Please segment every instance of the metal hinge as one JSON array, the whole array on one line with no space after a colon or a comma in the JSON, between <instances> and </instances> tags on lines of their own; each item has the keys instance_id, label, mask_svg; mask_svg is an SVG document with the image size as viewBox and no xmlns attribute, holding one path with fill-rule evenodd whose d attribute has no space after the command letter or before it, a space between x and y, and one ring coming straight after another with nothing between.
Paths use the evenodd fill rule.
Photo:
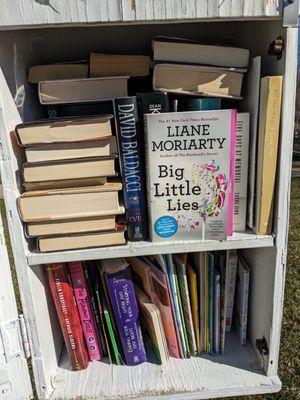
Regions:
<instances>
[{"instance_id":1,"label":"metal hinge","mask_svg":"<svg viewBox=\"0 0 300 400\"><path fill-rule=\"evenodd\" d=\"M290 27L298 27L299 4L299 0L284 0L283 3L283 27L289 28Z\"/></svg>"},{"instance_id":2,"label":"metal hinge","mask_svg":"<svg viewBox=\"0 0 300 400\"><path fill-rule=\"evenodd\" d=\"M284 249L282 250L281 259L281 263L285 268L287 261L287 253L286 249Z\"/></svg>"},{"instance_id":3,"label":"metal hinge","mask_svg":"<svg viewBox=\"0 0 300 400\"><path fill-rule=\"evenodd\" d=\"M17 319L10 321L7 323L1 324L0 329L0 350L5 357L7 363L8 363L14 360L18 357L29 358L30 356L30 351L27 332L25 321L23 315L20 315Z\"/></svg>"}]
</instances>

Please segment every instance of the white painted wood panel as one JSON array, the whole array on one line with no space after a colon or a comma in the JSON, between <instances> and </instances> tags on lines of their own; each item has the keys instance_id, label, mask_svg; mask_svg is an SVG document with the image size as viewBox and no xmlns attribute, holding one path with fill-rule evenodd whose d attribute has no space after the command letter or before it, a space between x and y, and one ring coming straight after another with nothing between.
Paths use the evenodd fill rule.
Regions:
<instances>
[{"instance_id":1,"label":"white painted wood panel","mask_svg":"<svg viewBox=\"0 0 300 400\"><path fill-rule=\"evenodd\" d=\"M10 267L5 240L2 223L2 219L0 214L0 289L1 293L0 300L0 398L2 399L26 400L31 398L32 392L28 368L27 361L24 357L18 356L10 360L5 357L1 343L1 335L7 340L6 335L10 336L10 331L5 328L13 321L18 320L18 311L17 309Z\"/></svg>"},{"instance_id":2,"label":"white painted wood panel","mask_svg":"<svg viewBox=\"0 0 300 400\"><path fill-rule=\"evenodd\" d=\"M27 258L29 265L33 265L49 263L77 261L81 260L104 259L119 257L124 257L159 254L179 253L205 251L245 248L268 247L273 246L274 240L273 235L256 235L249 231L244 233L235 233L225 241L216 241L212 240L200 241L195 240L189 241L148 242L128 242L128 244L123 246L116 246L99 248L82 250L66 251L47 253L36 253L32 252L28 254Z\"/></svg>"},{"instance_id":3,"label":"white painted wood panel","mask_svg":"<svg viewBox=\"0 0 300 400\"><path fill-rule=\"evenodd\" d=\"M267 377L261 372L258 361L250 347L241 347L237 341L235 335L227 335L227 343L224 356L208 357L193 357L189 359L180 359L170 358L169 362L164 365L159 365L149 362L133 367L111 365L100 362L90 363L88 369L73 374L69 369L69 362L66 351L63 355L56 379L53 383L55 389L50 400L63 400L85 399L110 400L130 398L136 398L143 400L176 399L176 400L214 398L218 397L273 392L280 390L281 384L277 377Z\"/></svg>"},{"instance_id":4,"label":"white painted wood panel","mask_svg":"<svg viewBox=\"0 0 300 400\"><path fill-rule=\"evenodd\" d=\"M45 26L60 24L78 24L138 21L187 20L214 18L225 18L280 17L283 3L279 0L0 0L0 29L4 29L25 26Z\"/></svg>"}]
</instances>

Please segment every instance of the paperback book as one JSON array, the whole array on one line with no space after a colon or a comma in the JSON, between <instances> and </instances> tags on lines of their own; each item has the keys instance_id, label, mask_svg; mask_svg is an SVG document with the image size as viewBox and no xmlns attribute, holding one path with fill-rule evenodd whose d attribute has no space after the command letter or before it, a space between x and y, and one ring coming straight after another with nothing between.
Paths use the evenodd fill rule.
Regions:
<instances>
[{"instance_id":1,"label":"paperback book","mask_svg":"<svg viewBox=\"0 0 300 400\"><path fill-rule=\"evenodd\" d=\"M234 168L236 117L236 110L216 110L210 111L181 112L145 115L146 135L146 147L148 199L150 226L150 236L153 241L210 239L223 240L232 234L233 209Z\"/></svg>"}]
</instances>

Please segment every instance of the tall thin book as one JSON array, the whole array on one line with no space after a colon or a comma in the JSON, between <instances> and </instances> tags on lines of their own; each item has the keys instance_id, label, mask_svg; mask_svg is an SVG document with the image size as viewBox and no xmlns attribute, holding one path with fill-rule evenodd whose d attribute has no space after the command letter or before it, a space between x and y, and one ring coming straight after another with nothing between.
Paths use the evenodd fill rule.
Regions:
<instances>
[{"instance_id":1,"label":"tall thin book","mask_svg":"<svg viewBox=\"0 0 300 400\"><path fill-rule=\"evenodd\" d=\"M259 116L258 145L258 153L256 179L256 209L255 232L258 234L270 234L272 230L273 204L277 161L277 155L279 139L280 117L282 89L282 76L269 76L261 79L260 105Z\"/></svg>"},{"instance_id":2,"label":"tall thin book","mask_svg":"<svg viewBox=\"0 0 300 400\"><path fill-rule=\"evenodd\" d=\"M85 338L90 360L93 361L99 361L102 357L102 348L101 350L95 319L92 310L91 300L89 294L84 272L83 267L81 262L68 262L68 267L73 286L75 296L78 309Z\"/></svg>"},{"instance_id":3,"label":"tall thin book","mask_svg":"<svg viewBox=\"0 0 300 400\"><path fill-rule=\"evenodd\" d=\"M46 274L57 313L68 354L70 359L73 370L78 370L85 369L88 365L89 359L84 338L83 332L80 321L78 310L75 302L74 295L68 272L67 265L64 263L59 263L55 264L46 264Z\"/></svg>"}]
</instances>

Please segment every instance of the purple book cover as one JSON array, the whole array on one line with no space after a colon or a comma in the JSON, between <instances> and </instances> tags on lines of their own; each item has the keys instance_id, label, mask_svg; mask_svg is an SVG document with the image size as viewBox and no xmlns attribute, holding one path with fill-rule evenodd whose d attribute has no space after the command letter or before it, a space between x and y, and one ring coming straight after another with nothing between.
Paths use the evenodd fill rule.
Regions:
<instances>
[{"instance_id":1,"label":"purple book cover","mask_svg":"<svg viewBox=\"0 0 300 400\"><path fill-rule=\"evenodd\" d=\"M112 306L122 345L124 353L125 361L127 365L135 365L143 363L147 360L139 321L138 314L138 307L129 265L123 259L115 259L113 260L107 260L103 261L103 266Z\"/></svg>"}]
</instances>

